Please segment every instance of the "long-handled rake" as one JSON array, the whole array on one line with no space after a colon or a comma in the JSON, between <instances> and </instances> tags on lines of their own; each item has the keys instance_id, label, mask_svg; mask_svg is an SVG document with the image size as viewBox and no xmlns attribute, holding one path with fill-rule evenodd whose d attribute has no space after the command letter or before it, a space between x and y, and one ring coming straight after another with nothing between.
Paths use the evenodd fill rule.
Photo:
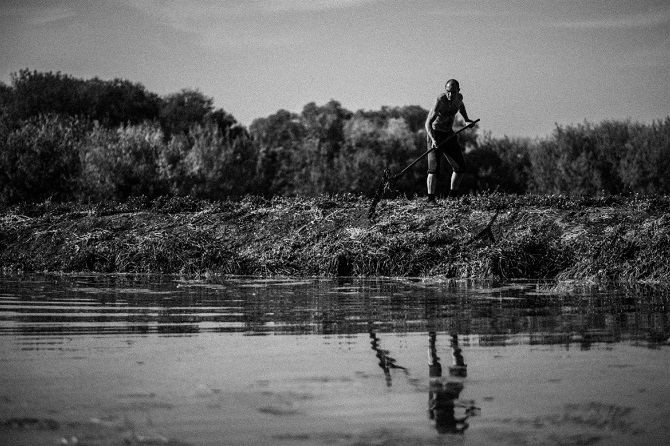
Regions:
<instances>
[{"instance_id":1,"label":"long-handled rake","mask_svg":"<svg viewBox=\"0 0 670 446\"><path fill-rule=\"evenodd\" d=\"M375 192L373 199L368 211L368 219L371 220L374 218L376 211L376 206L381 200L385 191L390 189L391 183L399 178L407 171L431 152L437 149L456 136L465 130L472 127L478 123L480 119L471 122L451 135L437 146L431 148L425 152L406 167L400 172L394 175L393 176L388 168L384 170L381 181Z\"/></svg>"}]
</instances>

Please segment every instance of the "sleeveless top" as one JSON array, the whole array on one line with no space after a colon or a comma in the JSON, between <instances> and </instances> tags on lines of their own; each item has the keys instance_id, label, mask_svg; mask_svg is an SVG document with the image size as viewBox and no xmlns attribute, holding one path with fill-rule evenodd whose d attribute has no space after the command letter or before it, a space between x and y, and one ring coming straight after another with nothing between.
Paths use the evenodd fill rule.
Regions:
<instances>
[{"instance_id":1,"label":"sleeveless top","mask_svg":"<svg viewBox=\"0 0 670 446\"><path fill-rule=\"evenodd\" d=\"M437 100L436 113L437 115L432 124L433 129L442 132L453 132L453 126L456 113L458 113L463 103L463 97L460 93L450 101L447 98L446 93L442 93Z\"/></svg>"}]
</instances>

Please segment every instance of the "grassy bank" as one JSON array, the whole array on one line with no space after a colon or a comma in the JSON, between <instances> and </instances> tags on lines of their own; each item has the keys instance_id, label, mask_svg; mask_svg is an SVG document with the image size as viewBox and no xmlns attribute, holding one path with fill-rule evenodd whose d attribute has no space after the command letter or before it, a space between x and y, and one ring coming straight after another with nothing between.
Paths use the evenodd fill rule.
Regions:
<instances>
[{"instance_id":1,"label":"grassy bank","mask_svg":"<svg viewBox=\"0 0 670 446\"><path fill-rule=\"evenodd\" d=\"M498 194L443 202L436 208L427 208L422 200L381 200L374 221L368 219L369 200L351 196L308 199L299 198L268 200L251 198L238 202L203 202L187 199L161 199L151 202L138 200L124 204L81 205L43 204L5 209L0 217L0 264L4 272L65 272L218 274L316 276L346 275L365 276L423 276L443 278L514 278L670 283L670 197L618 197L579 199L556 196L511 196Z\"/></svg>"}]
</instances>

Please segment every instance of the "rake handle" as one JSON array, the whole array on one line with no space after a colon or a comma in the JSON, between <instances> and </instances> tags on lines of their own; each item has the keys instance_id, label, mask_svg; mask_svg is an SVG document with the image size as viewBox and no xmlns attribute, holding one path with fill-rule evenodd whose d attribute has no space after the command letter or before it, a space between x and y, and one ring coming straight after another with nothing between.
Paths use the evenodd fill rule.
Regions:
<instances>
[{"instance_id":1,"label":"rake handle","mask_svg":"<svg viewBox=\"0 0 670 446\"><path fill-rule=\"evenodd\" d=\"M432 147L415 160L399 173L393 176L393 179L396 179L403 175L410 168L425 157L431 152L435 150L443 145L450 140L455 137L461 132L473 126L481 120L479 119L471 122L451 135L437 146Z\"/></svg>"}]
</instances>

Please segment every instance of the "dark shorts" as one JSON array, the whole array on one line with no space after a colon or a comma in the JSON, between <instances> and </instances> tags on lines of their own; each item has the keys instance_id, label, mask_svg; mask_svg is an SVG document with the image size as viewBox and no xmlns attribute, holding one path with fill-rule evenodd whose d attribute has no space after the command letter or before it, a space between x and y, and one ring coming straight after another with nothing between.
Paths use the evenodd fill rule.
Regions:
<instances>
[{"instance_id":1,"label":"dark shorts","mask_svg":"<svg viewBox=\"0 0 670 446\"><path fill-rule=\"evenodd\" d=\"M427 155L428 167L428 173L439 175L440 169L440 161L442 156L446 157L454 172L461 173L467 171L467 165L465 161L462 148L459 143L457 137L454 137L438 148ZM454 133L448 132L434 131L437 144L439 145ZM427 136L427 150L431 149L431 141L430 136Z\"/></svg>"}]
</instances>

